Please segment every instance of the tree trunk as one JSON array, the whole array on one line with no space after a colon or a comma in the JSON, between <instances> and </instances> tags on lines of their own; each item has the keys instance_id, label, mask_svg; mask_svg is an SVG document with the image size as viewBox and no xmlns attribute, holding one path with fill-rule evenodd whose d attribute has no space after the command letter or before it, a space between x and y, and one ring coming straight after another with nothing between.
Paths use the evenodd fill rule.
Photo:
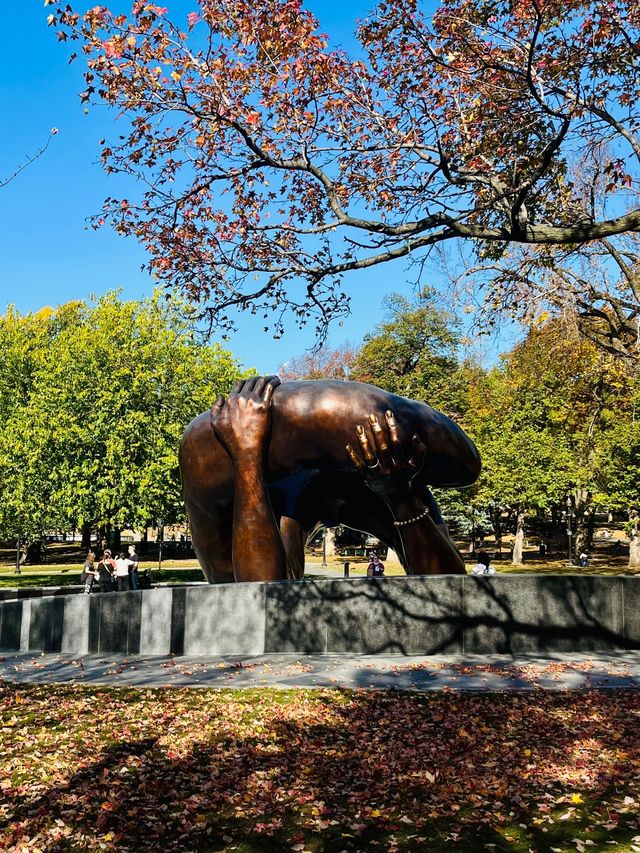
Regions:
<instances>
[{"instance_id":1,"label":"tree trunk","mask_svg":"<svg viewBox=\"0 0 640 853\"><path fill-rule=\"evenodd\" d=\"M88 550L91 546L91 542L92 524L89 522L84 522L82 526L82 542L81 542L83 550Z\"/></svg>"},{"instance_id":2,"label":"tree trunk","mask_svg":"<svg viewBox=\"0 0 640 853\"><path fill-rule=\"evenodd\" d=\"M566 536L565 529L566 526L563 521L563 511L560 504L556 503L551 506L551 514L552 528L550 532L549 540L547 543L548 548L547 552L550 556L553 550L558 556L561 552L562 546L561 544Z\"/></svg>"},{"instance_id":3,"label":"tree trunk","mask_svg":"<svg viewBox=\"0 0 640 853\"><path fill-rule=\"evenodd\" d=\"M476 549L476 536L475 507L471 504L471 521L470 540L468 550L468 554L474 554Z\"/></svg>"},{"instance_id":4,"label":"tree trunk","mask_svg":"<svg viewBox=\"0 0 640 853\"><path fill-rule=\"evenodd\" d=\"M325 556L328 558L335 558L335 544L336 532L335 528L325 528Z\"/></svg>"},{"instance_id":5,"label":"tree trunk","mask_svg":"<svg viewBox=\"0 0 640 853\"><path fill-rule=\"evenodd\" d=\"M595 506L589 513L588 517L587 534L588 538L587 543L587 551L589 552L593 547L593 543L595 524Z\"/></svg>"},{"instance_id":6,"label":"tree trunk","mask_svg":"<svg viewBox=\"0 0 640 853\"><path fill-rule=\"evenodd\" d=\"M114 550L121 551L121 529L118 527L114 527L111 533L111 537L113 544Z\"/></svg>"},{"instance_id":7,"label":"tree trunk","mask_svg":"<svg viewBox=\"0 0 640 853\"><path fill-rule=\"evenodd\" d=\"M516 522L516 534L513 548L512 563L515 565L522 565L524 562L524 558L523 554L524 550L525 530L525 519L526 507L522 504L518 506Z\"/></svg>"},{"instance_id":8,"label":"tree trunk","mask_svg":"<svg viewBox=\"0 0 640 853\"><path fill-rule=\"evenodd\" d=\"M148 548L148 526L145 524L143 536L140 543L140 555L146 555Z\"/></svg>"},{"instance_id":9,"label":"tree trunk","mask_svg":"<svg viewBox=\"0 0 640 853\"><path fill-rule=\"evenodd\" d=\"M636 568L640 567L640 517L637 512L633 511L629 513L630 522L634 523L630 534L629 557L629 568Z\"/></svg>"},{"instance_id":10,"label":"tree trunk","mask_svg":"<svg viewBox=\"0 0 640 853\"><path fill-rule=\"evenodd\" d=\"M595 509L591 506L592 494L588 491L584 489L578 489L575 494L575 509L576 519L575 544L575 560L577 561L581 553L588 553L590 546L589 525L593 531L593 522L591 518Z\"/></svg>"},{"instance_id":11,"label":"tree trunk","mask_svg":"<svg viewBox=\"0 0 640 853\"><path fill-rule=\"evenodd\" d=\"M502 541L502 509L499 507L490 509L490 515L493 528L494 531L495 547L501 555Z\"/></svg>"}]
</instances>

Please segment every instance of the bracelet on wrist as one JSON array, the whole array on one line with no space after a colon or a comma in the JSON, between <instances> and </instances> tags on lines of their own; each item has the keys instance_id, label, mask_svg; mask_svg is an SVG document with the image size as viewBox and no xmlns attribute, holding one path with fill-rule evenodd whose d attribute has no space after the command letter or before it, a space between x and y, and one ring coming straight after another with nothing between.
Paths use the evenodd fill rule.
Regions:
<instances>
[{"instance_id":1,"label":"bracelet on wrist","mask_svg":"<svg viewBox=\"0 0 640 853\"><path fill-rule=\"evenodd\" d=\"M394 521L394 525L397 527L403 527L417 522L429 515L429 508L424 508L423 512L412 518L402 521Z\"/></svg>"}]
</instances>

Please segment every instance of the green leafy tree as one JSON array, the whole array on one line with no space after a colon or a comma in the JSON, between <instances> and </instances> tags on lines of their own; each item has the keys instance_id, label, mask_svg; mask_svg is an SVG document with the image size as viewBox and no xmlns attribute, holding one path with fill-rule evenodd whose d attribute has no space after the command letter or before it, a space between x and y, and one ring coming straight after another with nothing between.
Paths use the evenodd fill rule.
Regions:
<instances>
[{"instance_id":1,"label":"green leafy tree","mask_svg":"<svg viewBox=\"0 0 640 853\"><path fill-rule=\"evenodd\" d=\"M463 406L464 381L458 358L459 338L458 324L453 315L438 306L434 291L424 288L413 301L399 294L390 295L385 301L387 319L366 337L351 366L350 379L374 384L392 393L424 402L448 413L458 413Z\"/></svg>"},{"instance_id":2,"label":"green leafy tree","mask_svg":"<svg viewBox=\"0 0 640 853\"><path fill-rule=\"evenodd\" d=\"M49 501L44 498L43 489L48 480L44 456L39 456L35 450L37 445L39 424L26 417L25 413L34 392L36 372L39 359L50 343L49 321L52 313L52 309L43 309L37 313L22 315L11 306L0 320L0 530L6 535L35 535L54 522Z\"/></svg>"},{"instance_id":3,"label":"green leafy tree","mask_svg":"<svg viewBox=\"0 0 640 853\"><path fill-rule=\"evenodd\" d=\"M631 406L633 379L625 362L613 358L579 335L575 324L569 321L551 320L536 328L504 358L502 365L492 371L486 386L476 389L475 399L463 424L477 443L483 458L484 469L478 488L478 501L487 503L497 498L511 506L518 515L514 562L521 562L527 512L533 510L548 511L559 506L568 495L576 515L576 551L589 546L590 526L596 506L608 503L603 474L604 451L619 415Z\"/></svg>"},{"instance_id":4,"label":"green leafy tree","mask_svg":"<svg viewBox=\"0 0 640 853\"><path fill-rule=\"evenodd\" d=\"M4 536L38 532L54 526L113 525L144 525L158 517L170 522L184 518L177 455L181 434L189 420L208 407L218 394L227 390L242 373L232 355L218 346L199 343L193 325L157 295L143 302L125 302L112 292L92 304L70 303L44 317L10 311L0 324L0 346L23 371L22 394L11 402L4 384L0 385L0 405L10 413L0 425L0 530Z\"/></svg>"},{"instance_id":5,"label":"green leafy tree","mask_svg":"<svg viewBox=\"0 0 640 853\"><path fill-rule=\"evenodd\" d=\"M640 421L638 417L640 410L640 383L636 380L633 386L633 393L627 405L618 409L605 439L599 445L597 453L601 492L605 495L608 508L629 513L629 522L627 532L630 539L629 567L640 567L640 528L638 512L640 508Z\"/></svg>"}]
</instances>

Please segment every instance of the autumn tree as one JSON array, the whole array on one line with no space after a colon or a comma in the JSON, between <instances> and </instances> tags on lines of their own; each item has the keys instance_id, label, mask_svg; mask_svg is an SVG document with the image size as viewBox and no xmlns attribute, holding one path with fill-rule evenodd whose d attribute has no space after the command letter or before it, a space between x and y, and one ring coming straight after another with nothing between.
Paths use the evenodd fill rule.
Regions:
<instances>
[{"instance_id":1,"label":"autumn tree","mask_svg":"<svg viewBox=\"0 0 640 853\"><path fill-rule=\"evenodd\" d=\"M347 342L335 348L324 346L306 352L302 355L289 360L280 367L278 374L283 381L301 379L314 380L327 378L332 379L346 380L350 378L351 366L357 353L357 348Z\"/></svg>"},{"instance_id":2,"label":"autumn tree","mask_svg":"<svg viewBox=\"0 0 640 853\"><path fill-rule=\"evenodd\" d=\"M521 562L527 515L534 510L544 511L559 510L568 496L575 514L576 551L589 549L594 511L599 506L621 508L621 499L612 502L612 494L624 492L627 500L626 511L634 506L636 498L623 483L624 468L611 463L613 446L619 448L618 461L626 451L631 459L634 451L630 446L624 451L619 425L621 419L631 421L637 380L624 361L610 356L579 335L575 321L552 319L531 330L526 338L503 357L503 364L492 371L490 379L469 409L463 425L478 444L483 460L483 471L478 487L480 503L489 504L495 497L511 505L517 517L517 532L513 562Z\"/></svg>"},{"instance_id":3,"label":"autumn tree","mask_svg":"<svg viewBox=\"0 0 640 853\"><path fill-rule=\"evenodd\" d=\"M118 138L103 142L102 159L106 171L123 175L118 196L108 199L94 224L110 223L120 234L134 234L148 250L150 270L164 283L205 306L222 326L232 324L235 307L249 307L280 333L286 307L300 323L313 317L320 327L349 309L343 282L346 274L403 258L422 262L432 246L460 239L472 242L481 257L499 257L509 245L574 245L640 230L640 210L631 194L639 179L640 8L634 0L493 0L445 0L429 18L418 0L382 0L357 30L358 47L353 56L332 47L300 0L201 0L185 20L170 20L166 8L135 0L130 15L115 14L99 4L82 15L58 0L48 0L50 25L86 59L86 87L81 100L106 102L126 118ZM569 174L579 152L607 145L605 206L586 213Z\"/></svg>"},{"instance_id":4,"label":"autumn tree","mask_svg":"<svg viewBox=\"0 0 640 853\"><path fill-rule=\"evenodd\" d=\"M218 345L203 345L198 339L192 325L157 295L143 302L125 302L112 292L93 303L76 302L35 314L21 315L12 308L0 321L0 462L0 533L6 537L20 534L39 535L45 530L60 527L145 525L159 516L170 522L184 518L177 454L182 432L190 419L205 409L241 375L236 360ZM18 381L11 385L9 370Z\"/></svg>"},{"instance_id":5,"label":"autumn tree","mask_svg":"<svg viewBox=\"0 0 640 853\"><path fill-rule=\"evenodd\" d=\"M497 258L489 253L471 258L468 253L460 252L463 272L455 271L452 276L462 295L470 291L482 294L479 318L483 325L490 327L497 316L506 314L528 325L546 314L558 316L568 314L574 318L581 333L601 349L632 361L640 359L640 234L628 233L597 240L565 246L511 244ZM582 221L594 220L605 211L612 180L607 169L610 159L607 148L597 146L581 156L570 177L574 193L568 200L568 214ZM638 205L638 188L630 184L627 190L627 204Z\"/></svg>"}]
</instances>

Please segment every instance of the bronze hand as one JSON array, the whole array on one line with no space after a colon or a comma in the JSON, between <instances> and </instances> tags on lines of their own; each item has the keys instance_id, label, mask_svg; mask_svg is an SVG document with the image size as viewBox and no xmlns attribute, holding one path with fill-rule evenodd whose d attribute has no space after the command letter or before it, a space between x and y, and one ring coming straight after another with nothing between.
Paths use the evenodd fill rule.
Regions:
<instances>
[{"instance_id":1,"label":"bronze hand","mask_svg":"<svg viewBox=\"0 0 640 853\"><path fill-rule=\"evenodd\" d=\"M416 433L412 436L409 456L405 451L393 413L387 409L384 422L381 426L377 415L372 413L368 418L372 441L363 425L356 425L357 446L347 445L346 450L349 459L362 475L371 489L387 500L405 499L410 496L412 482L424 465L427 448Z\"/></svg>"},{"instance_id":2,"label":"bronze hand","mask_svg":"<svg viewBox=\"0 0 640 853\"><path fill-rule=\"evenodd\" d=\"M262 454L266 449L271 423L271 401L275 388L281 383L277 376L253 377L237 382L228 398L219 397L211 408L211 424L216 436L223 445L233 460L250 455L254 460L257 454Z\"/></svg>"}]
</instances>

